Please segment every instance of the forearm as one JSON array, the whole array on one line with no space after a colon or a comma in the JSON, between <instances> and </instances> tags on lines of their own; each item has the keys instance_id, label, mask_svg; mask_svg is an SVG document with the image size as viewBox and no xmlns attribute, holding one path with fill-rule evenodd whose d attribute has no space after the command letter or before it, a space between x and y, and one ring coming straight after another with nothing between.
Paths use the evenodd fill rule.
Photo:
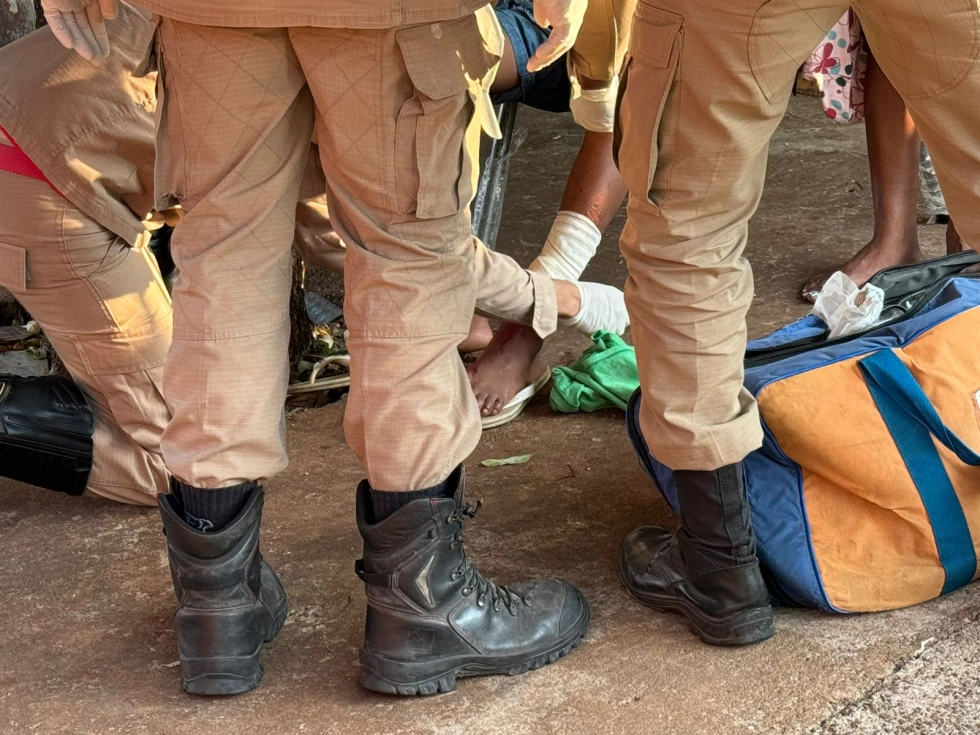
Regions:
<instances>
[{"instance_id":1,"label":"forearm","mask_svg":"<svg viewBox=\"0 0 980 735\"><path fill-rule=\"evenodd\" d=\"M566 184L560 206L560 210L575 212L589 218L603 232L614 217L627 193L626 186L614 162L612 154L612 134L586 131L581 148L574 162Z\"/></svg>"}]
</instances>

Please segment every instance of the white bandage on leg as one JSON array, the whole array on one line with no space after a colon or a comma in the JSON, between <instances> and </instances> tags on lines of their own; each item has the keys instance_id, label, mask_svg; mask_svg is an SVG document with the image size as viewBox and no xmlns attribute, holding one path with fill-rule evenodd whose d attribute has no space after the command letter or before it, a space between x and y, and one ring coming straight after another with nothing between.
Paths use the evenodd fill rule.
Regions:
<instances>
[{"instance_id":1,"label":"white bandage on leg","mask_svg":"<svg viewBox=\"0 0 980 735\"><path fill-rule=\"evenodd\" d=\"M581 306L577 316L561 319L562 324L573 327L586 334L590 335L599 330L607 330L622 336L631 321L626 307L623 291L613 286L591 282L574 282L580 292Z\"/></svg>"},{"instance_id":2,"label":"white bandage on leg","mask_svg":"<svg viewBox=\"0 0 980 735\"><path fill-rule=\"evenodd\" d=\"M586 216L575 212L562 210L558 213L540 255L529 266L530 270L544 273L554 279L577 281L594 255L601 240L602 234L598 227Z\"/></svg>"}]
</instances>

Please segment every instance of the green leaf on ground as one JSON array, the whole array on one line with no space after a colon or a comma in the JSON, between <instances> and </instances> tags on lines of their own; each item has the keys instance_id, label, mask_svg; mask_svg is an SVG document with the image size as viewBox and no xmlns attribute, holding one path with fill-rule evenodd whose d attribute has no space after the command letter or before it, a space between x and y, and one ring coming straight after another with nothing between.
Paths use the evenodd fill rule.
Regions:
<instances>
[{"instance_id":1,"label":"green leaf on ground","mask_svg":"<svg viewBox=\"0 0 980 735\"><path fill-rule=\"evenodd\" d=\"M533 455L531 454L526 454L524 455L518 455L502 459L486 459L479 464L484 467L495 467L524 464L530 461Z\"/></svg>"}]
</instances>

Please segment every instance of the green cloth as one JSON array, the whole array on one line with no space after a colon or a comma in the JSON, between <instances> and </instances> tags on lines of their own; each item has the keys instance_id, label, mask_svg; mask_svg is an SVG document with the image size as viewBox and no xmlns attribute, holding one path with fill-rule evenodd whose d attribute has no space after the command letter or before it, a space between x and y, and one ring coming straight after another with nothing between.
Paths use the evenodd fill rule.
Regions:
<instances>
[{"instance_id":1,"label":"green cloth","mask_svg":"<svg viewBox=\"0 0 980 735\"><path fill-rule=\"evenodd\" d=\"M566 413L582 412L592 412L615 406L625 411L630 397L639 386L638 372L634 348L626 343L618 336L608 331L599 331L592 335L594 344L570 367L557 367L552 370L553 385L550 396L550 404L553 410Z\"/></svg>"}]
</instances>

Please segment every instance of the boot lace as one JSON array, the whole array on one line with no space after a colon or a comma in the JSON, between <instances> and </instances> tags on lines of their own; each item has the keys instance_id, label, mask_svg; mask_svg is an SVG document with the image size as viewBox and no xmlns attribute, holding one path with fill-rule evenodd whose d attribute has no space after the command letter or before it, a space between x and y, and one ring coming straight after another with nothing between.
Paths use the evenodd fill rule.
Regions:
<instances>
[{"instance_id":1,"label":"boot lace","mask_svg":"<svg viewBox=\"0 0 980 735\"><path fill-rule=\"evenodd\" d=\"M480 608L490 603L495 611L499 613L504 606L511 615L516 616L520 605L532 607L526 596L506 586L499 586L484 577L473 565L465 551L462 535L465 519L474 519L482 506L482 501L477 501L476 506L466 505L450 513L446 520L448 524L459 524L450 544L450 549L462 548L461 562L449 577L454 581L464 578L465 584L460 593L466 596L476 593L476 603Z\"/></svg>"}]
</instances>

